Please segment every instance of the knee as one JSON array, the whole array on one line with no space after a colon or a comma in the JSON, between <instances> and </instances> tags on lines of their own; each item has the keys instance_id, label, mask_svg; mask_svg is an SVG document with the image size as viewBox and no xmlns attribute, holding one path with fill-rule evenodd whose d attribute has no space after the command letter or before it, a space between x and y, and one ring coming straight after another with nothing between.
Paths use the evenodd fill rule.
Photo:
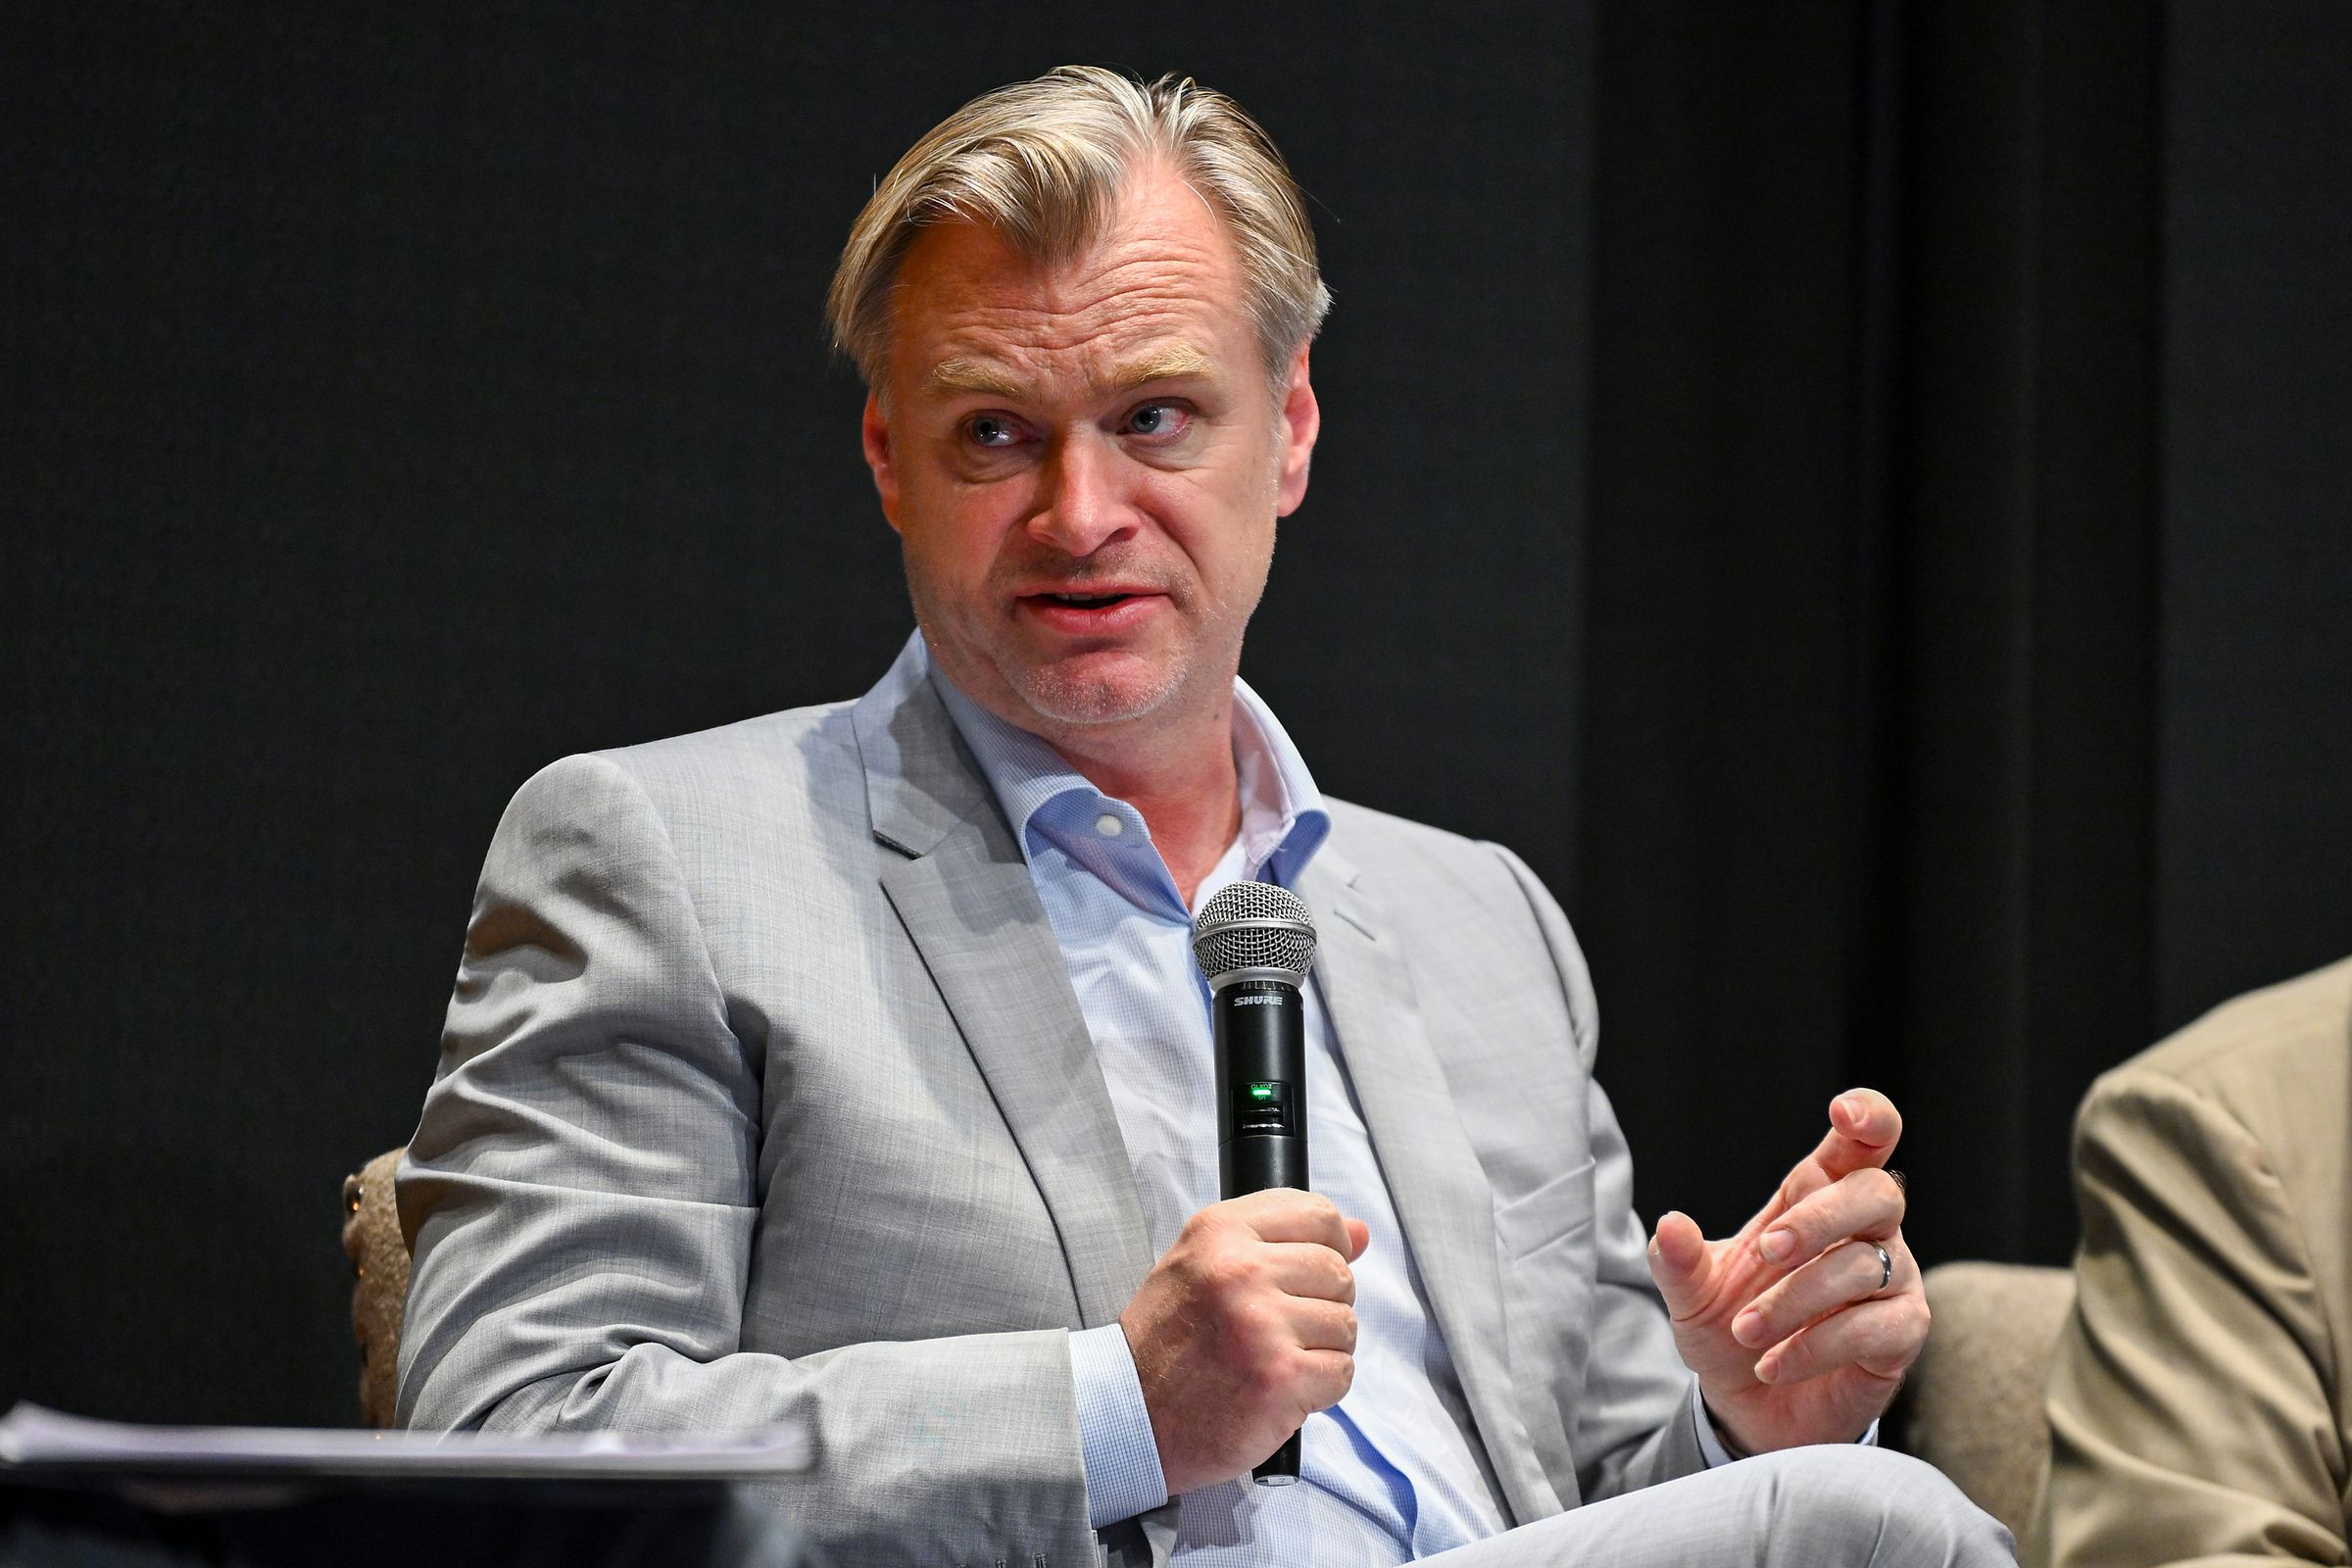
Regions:
<instances>
[{"instance_id":1,"label":"knee","mask_svg":"<svg viewBox=\"0 0 2352 1568\"><path fill-rule=\"evenodd\" d=\"M1970 1501L1939 1470L1909 1456L1861 1446L1818 1446L1787 1450L1745 1461L1764 1470L1758 1499L1763 1517L1756 1522L1774 1544L1768 1560L1788 1563L1942 1565L1962 1568L2014 1563L2014 1544L2005 1528Z\"/></svg>"}]
</instances>

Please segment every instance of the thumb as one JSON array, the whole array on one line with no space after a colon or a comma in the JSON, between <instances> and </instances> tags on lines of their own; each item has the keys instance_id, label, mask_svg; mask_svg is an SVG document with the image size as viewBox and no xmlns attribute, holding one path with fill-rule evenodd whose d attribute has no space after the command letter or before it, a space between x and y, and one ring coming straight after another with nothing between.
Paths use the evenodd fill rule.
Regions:
<instances>
[{"instance_id":1,"label":"thumb","mask_svg":"<svg viewBox=\"0 0 2352 1568\"><path fill-rule=\"evenodd\" d=\"M1672 1318L1679 1320L1695 1314L1703 1307L1711 1292L1716 1268L1713 1256L1696 1222L1679 1211L1669 1211L1659 1219L1647 1251L1649 1269Z\"/></svg>"},{"instance_id":2,"label":"thumb","mask_svg":"<svg viewBox=\"0 0 2352 1568\"><path fill-rule=\"evenodd\" d=\"M1366 1221L1350 1217L1344 1220L1350 1244L1347 1256L1348 1261L1353 1262L1367 1250L1369 1242L1369 1230Z\"/></svg>"}]
</instances>

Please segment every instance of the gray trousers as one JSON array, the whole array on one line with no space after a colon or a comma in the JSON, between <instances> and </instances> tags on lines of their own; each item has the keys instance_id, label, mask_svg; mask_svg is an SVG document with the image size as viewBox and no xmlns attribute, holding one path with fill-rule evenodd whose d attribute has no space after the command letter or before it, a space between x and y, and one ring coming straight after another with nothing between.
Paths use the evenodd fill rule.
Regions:
<instances>
[{"instance_id":1,"label":"gray trousers","mask_svg":"<svg viewBox=\"0 0 2352 1568\"><path fill-rule=\"evenodd\" d=\"M1821 1445L1767 1454L1588 1505L1425 1560L1435 1568L2014 1568L2014 1544L2004 1527L1978 1508L1942 1474L1921 1461L1879 1448Z\"/></svg>"}]
</instances>

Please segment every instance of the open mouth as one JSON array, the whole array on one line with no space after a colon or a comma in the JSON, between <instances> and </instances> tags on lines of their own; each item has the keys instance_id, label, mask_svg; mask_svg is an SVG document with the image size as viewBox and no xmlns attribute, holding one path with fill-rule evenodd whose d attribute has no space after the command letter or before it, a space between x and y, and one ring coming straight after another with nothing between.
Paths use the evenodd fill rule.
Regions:
<instances>
[{"instance_id":1,"label":"open mouth","mask_svg":"<svg viewBox=\"0 0 2352 1568\"><path fill-rule=\"evenodd\" d=\"M1119 604L1134 596L1122 593L1091 595L1056 593L1048 593L1039 597L1051 603L1091 610L1103 609Z\"/></svg>"}]
</instances>

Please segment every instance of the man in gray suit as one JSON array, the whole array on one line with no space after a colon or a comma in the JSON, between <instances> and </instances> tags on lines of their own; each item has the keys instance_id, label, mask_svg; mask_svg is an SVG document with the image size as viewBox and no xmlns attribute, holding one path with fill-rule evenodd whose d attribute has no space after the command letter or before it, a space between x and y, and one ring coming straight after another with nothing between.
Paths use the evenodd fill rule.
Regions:
<instances>
[{"instance_id":1,"label":"man in gray suit","mask_svg":"<svg viewBox=\"0 0 2352 1568\"><path fill-rule=\"evenodd\" d=\"M1862 1444L1927 1332L1917 1268L1902 1241L1894 1106L1868 1090L1838 1097L1822 1143L1739 1235L1712 1242L1675 1213L1646 1238L1631 1207L1630 1158L1592 1071L1593 998L1559 909L1509 853L1322 798L1273 716L1236 675L1281 517L1300 504L1319 423L1307 354L1326 302L1299 198L1271 144L1228 100L1191 84L1069 69L979 98L923 139L878 187L847 245L831 303L837 335L868 380L863 448L903 553L920 633L865 699L553 764L516 795L485 863L435 1082L399 1186L416 1260L400 1374L410 1423L520 1429L812 1427L822 1461L773 1501L847 1563L1349 1562L2006 1562L2006 1537L1930 1470ZM1312 907L1321 938L1307 1024L1317 1189L1216 1201L1206 996L1185 951L1190 910L1242 877L1287 883ZM1304 1421L1303 1485L1256 1490L1240 1478Z\"/></svg>"}]
</instances>

